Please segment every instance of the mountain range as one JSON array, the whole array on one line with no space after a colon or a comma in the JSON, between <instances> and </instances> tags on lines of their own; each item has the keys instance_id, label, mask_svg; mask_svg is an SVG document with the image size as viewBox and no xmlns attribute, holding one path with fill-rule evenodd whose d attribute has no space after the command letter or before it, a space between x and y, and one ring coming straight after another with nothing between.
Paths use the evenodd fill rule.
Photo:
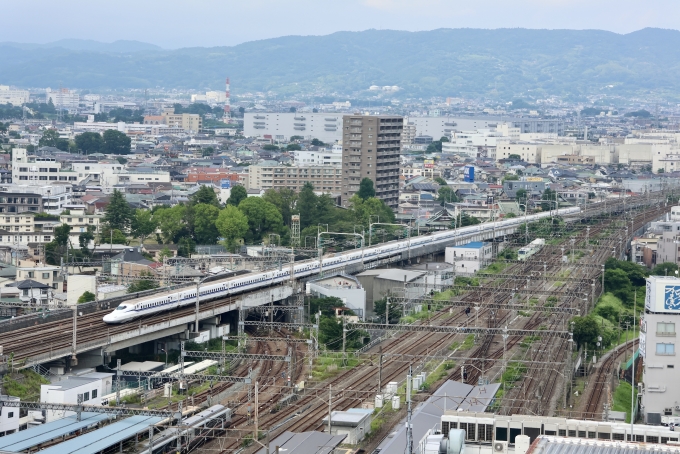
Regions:
<instances>
[{"instance_id":1,"label":"mountain range","mask_svg":"<svg viewBox=\"0 0 680 454\"><path fill-rule=\"evenodd\" d=\"M62 86L85 89L129 89L133 88L222 89L225 77L231 77L232 92L272 91L286 97L301 92L340 97L360 95L372 85L398 85L397 97L452 96L482 96L508 100L520 97L540 97L555 95L577 99L590 94L620 95L624 96L656 94L671 99L680 98L680 31L648 28L626 34L595 30L473 29L441 29L419 32L372 30L360 32L339 32L324 36L291 36L248 42L234 46L204 48L198 47L169 50L136 41L118 41L110 43L82 40L63 40L48 44L0 43L0 83L28 87Z\"/></svg>"}]
</instances>

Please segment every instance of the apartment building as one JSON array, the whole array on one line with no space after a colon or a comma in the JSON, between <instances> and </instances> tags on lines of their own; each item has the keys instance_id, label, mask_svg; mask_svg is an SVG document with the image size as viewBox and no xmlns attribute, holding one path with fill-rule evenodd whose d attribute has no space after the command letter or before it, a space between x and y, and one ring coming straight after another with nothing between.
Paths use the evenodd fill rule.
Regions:
<instances>
[{"instance_id":1,"label":"apartment building","mask_svg":"<svg viewBox=\"0 0 680 454\"><path fill-rule=\"evenodd\" d=\"M24 104L29 102L29 97L30 95L28 90L9 89L11 88L6 85L0 85L0 104L11 104L14 106L20 106Z\"/></svg>"},{"instance_id":2,"label":"apartment building","mask_svg":"<svg viewBox=\"0 0 680 454\"><path fill-rule=\"evenodd\" d=\"M63 170L62 164L54 158L48 157L29 156L26 149L17 148L13 150L12 161L12 168L13 182L20 184L42 186L56 182L71 183L77 182L77 177L75 172Z\"/></svg>"},{"instance_id":3,"label":"apartment building","mask_svg":"<svg viewBox=\"0 0 680 454\"><path fill-rule=\"evenodd\" d=\"M331 150L324 149L316 150L301 150L295 152L295 163L298 165L335 165L340 166L342 162L342 146L338 145L334 145Z\"/></svg>"},{"instance_id":4,"label":"apartment building","mask_svg":"<svg viewBox=\"0 0 680 454\"><path fill-rule=\"evenodd\" d=\"M284 166L272 161L249 166L249 172L246 189L259 189L263 190L287 188L296 191L301 190L305 183L309 182L313 185L316 192L330 193L337 195L342 191L342 169L338 166L322 166L318 165L308 166Z\"/></svg>"},{"instance_id":5,"label":"apartment building","mask_svg":"<svg viewBox=\"0 0 680 454\"><path fill-rule=\"evenodd\" d=\"M403 117L397 116L377 116L345 115L343 119L342 188L341 200L342 206L347 206L349 200L359 189L360 182L364 178L368 178L373 181L376 192L376 197L382 200L391 208L396 210L398 206L401 140L404 121Z\"/></svg>"},{"instance_id":6,"label":"apartment building","mask_svg":"<svg viewBox=\"0 0 680 454\"><path fill-rule=\"evenodd\" d=\"M160 115L164 118L163 123L169 127L181 128L186 132L198 132L202 130L202 118L197 114L190 114L186 113L180 114L175 114L173 109L167 109ZM146 123L146 116L145 121Z\"/></svg>"},{"instance_id":7,"label":"apartment building","mask_svg":"<svg viewBox=\"0 0 680 454\"><path fill-rule=\"evenodd\" d=\"M87 231L88 226L94 227L95 234L99 234L101 231L100 227L103 223L102 222L103 215L99 214L88 214L85 207L80 208L71 208L68 213L60 216L61 223L71 226L71 235L77 236Z\"/></svg>"},{"instance_id":8,"label":"apartment building","mask_svg":"<svg viewBox=\"0 0 680 454\"><path fill-rule=\"evenodd\" d=\"M643 383L641 396L641 402L646 424L660 424L662 416L680 416L680 388L675 385L677 378L677 370L680 365L675 347L677 336L676 327L680 322L680 279L676 277L652 276L647 279L647 290L645 300L645 310L641 317L639 340L639 351L644 363L642 379Z\"/></svg>"},{"instance_id":9,"label":"apartment building","mask_svg":"<svg viewBox=\"0 0 680 454\"><path fill-rule=\"evenodd\" d=\"M77 110L80 102L80 97L78 93L72 92L68 88L63 88L56 90L52 90L51 88L47 88L46 93L46 104L52 102L55 107L70 110Z\"/></svg>"},{"instance_id":10,"label":"apartment building","mask_svg":"<svg viewBox=\"0 0 680 454\"><path fill-rule=\"evenodd\" d=\"M404 123L403 130L401 140L401 144L403 149L407 149L413 144L416 137L417 131L415 124L411 123Z\"/></svg>"},{"instance_id":11,"label":"apartment building","mask_svg":"<svg viewBox=\"0 0 680 454\"><path fill-rule=\"evenodd\" d=\"M18 232L30 233L35 231L34 216L35 215L27 213L20 214L18 213L10 215L7 213L0 216L0 228L10 233L14 234Z\"/></svg>"},{"instance_id":12,"label":"apartment building","mask_svg":"<svg viewBox=\"0 0 680 454\"><path fill-rule=\"evenodd\" d=\"M27 193L0 192L0 216L5 213L9 213L16 214L30 212L37 213L43 211L43 203L41 194Z\"/></svg>"}]
</instances>

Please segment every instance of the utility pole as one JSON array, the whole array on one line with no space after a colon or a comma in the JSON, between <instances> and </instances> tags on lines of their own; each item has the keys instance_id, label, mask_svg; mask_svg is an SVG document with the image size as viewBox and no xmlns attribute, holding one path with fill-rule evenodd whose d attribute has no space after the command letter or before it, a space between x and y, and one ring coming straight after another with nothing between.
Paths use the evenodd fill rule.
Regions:
<instances>
[{"instance_id":1,"label":"utility pole","mask_svg":"<svg viewBox=\"0 0 680 454\"><path fill-rule=\"evenodd\" d=\"M633 436L634 422L634 410L636 402L635 395L635 390L636 386L635 381L635 352L632 346L632 355L631 359L632 363L631 376L631 414L630 418L631 424L631 441ZM634 303L633 332L633 336L634 334L636 319L636 309L637 295L637 291L635 291L634 298ZM634 346L634 342L631 344Z\"/></svg>"},{"instance_id":2,"label":"utility pole","mask_svg":"<svg viewBox=\"0 0 680 454\"><path fill-rule=\"evenodd\" d=\"M381 394L382 371L383 353L382 346L380 346L379 349L379 360L378 369L379 367L378 374L378 394Z\"/></svg>"},{"instance_id":3,"label":"utility pole","mask_svg":"<svg viewBox=\"0 0 680 454\"><path fill-rule=\"evenodd\" d=\"M331 430L332 422L331 424L332 414L332 385L329 384L329 397L328 418L328 432L330 436L331 434Z\"/></svg>"},{"instance_id":4,"label":"utility pole","mask_svg":"<svg viewBox=\"0 0 680 454\"><path fill-rule=\"evenodd\" d=\"M120 403L120 375L121 363L121 359L117 359L116 378L116 405L117 407Z\"/></svg>"},{"instance_id":5,"label":"utility pole","mask_svg":"<svg viewBox=\"0 0 680 454\"><path fill-rule=\"evenodd\" d=\"M412 368L409 364L409 371L407 377L406 391L407 407L406 449L406 454L413 454L412 425L411 420L412 416L411 401L412 373Z\"/></svg>"},{"instance_id":6,"label":"utility pole","mask_svg":"<svg viewBox=\"0 0 680 454\"><path fill-rule=\"evenodd\" d=\"M347 362L346 349L346 317L343 311L342 318L343 316L342 325L342 344L343 362L343 366L346 366Z\"/></svg>"},{"instance_id":7,"label":"utility pole","mask_svg":"<svg viewBox=\"0 0 680 454\"><path fill-rule=\"evenodd\" d=\"M256 443L259 439L258 423L259 409L259 383L257 380L255 383L255 397L254 420L254 440Z\"/></svg>"},{"instance_id":8,"label":"utility pole","mask_svg":"<svg viewBox=\"0 0 680 454\"><path fill-rule=\"evenodd\" d=\"M72 350L71 367L77 364L77 355L76 357L77 351L77 303L73 308L73 327L72 346Z\"/></svg>"}]
</instances>

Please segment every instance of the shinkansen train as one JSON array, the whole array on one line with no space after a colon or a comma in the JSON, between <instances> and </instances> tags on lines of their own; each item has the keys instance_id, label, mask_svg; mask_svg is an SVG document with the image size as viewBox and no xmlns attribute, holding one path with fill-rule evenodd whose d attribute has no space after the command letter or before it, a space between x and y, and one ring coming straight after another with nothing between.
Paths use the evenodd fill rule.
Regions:
<instances>
[{"instance_id":1,"label":"shinkansen train","mask_svg":"<svg viewBox=\"0 0 680 454\"><path fill-rule=\"evenodd\" d=\"M339 253L332 257L324 258L321 265L324 271L362 262L369 262L393 256L409 250L414 251L421 247L435 245L439 243L449 243L457 237L520 225L526 222L531 222L551 216L551 212L542 212L537 214L475 225L453 230L440 231L406 240L398 240L367 248ZM120 304L113 312L103 317L104 322L111 324L122 323L152 314L174 309L187 305L196 304L196 288L192 286L155 295L131 300ZM290 280L290 267L281 270L253 273L210 282L200 287L199 302L208 301L254 290ZM293 268L295 278L310 276L319 273L319 260L310 260L296 263ZM558 215L566 215L581 212L579 207L570 207L558 210Z\"/></svg>"}]
</instances>

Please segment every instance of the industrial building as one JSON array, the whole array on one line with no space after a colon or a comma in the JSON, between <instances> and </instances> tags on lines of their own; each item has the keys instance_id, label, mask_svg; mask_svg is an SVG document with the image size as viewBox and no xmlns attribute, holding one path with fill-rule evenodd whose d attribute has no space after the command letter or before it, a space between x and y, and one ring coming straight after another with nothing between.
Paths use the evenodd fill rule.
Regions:
<instances>
[{"instance_id":1,"label":"industrial building","mask_svg":"<svg viewBox=\"0 0 680 454\"><path fill-rule=\"evenodd\" d=\"M292 136L300 136L306 139L316 138L326 143L334 143L342 139L342 114L326 113L295 113L291 112L281 113L263 113L245 112L244 117L243 134L248 137L267 137L277 141L289 141Z\"/></svg>"},{"instance_id":2,"label":"industrial building","mask_svg":"<svg viewBox=\"0 0 680 454\"><path fill-rule=\"evenodd\" d=\"M373 181L376 197L381 200L392 209L396 210L398 206L400 166L401 137L404 123L403 117L394 116L345 115L343 119L343 172L341 206L347 206L352 196L359 191L360 183L363 178L368 178Z\"/></svg>"},{"instance_id":3,"label":"industrial building","mask_svg":"<svg viewBox=\"0 0 680 454\"><path fill-rule=\"evenodd\" d=\"M0 104L11 104L14 106L20 106L24 104L29 102L30 94L28 90L11 89L8 85L0 85Z\"/></svg>"}]
</instances>

